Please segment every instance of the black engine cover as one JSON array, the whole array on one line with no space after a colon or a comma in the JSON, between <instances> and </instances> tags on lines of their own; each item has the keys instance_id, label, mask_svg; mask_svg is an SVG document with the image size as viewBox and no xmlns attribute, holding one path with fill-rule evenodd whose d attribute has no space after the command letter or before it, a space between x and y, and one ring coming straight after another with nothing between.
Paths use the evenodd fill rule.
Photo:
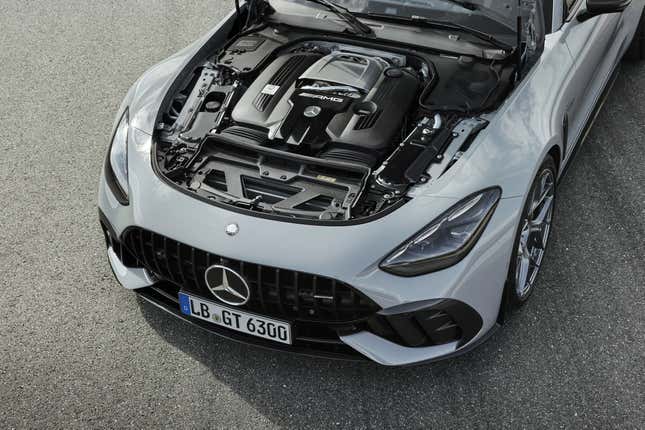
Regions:
<instances>
[{"instance_id":1,"label":"black engine cover","mask_svg":"<svg viewBox=\"0 0 645 430\"><path fill-rule=\"evenodd\" d=\"M325 56L312 53L294 53L280 56L263 71L240 100L233 112L233 119L239 123L267 129L270 139L280 139L294 146L306 147L312 152L317 151L325 145L324 152L337 154L348 151L369 154L365 159L376 160L391 146L402 125L403 120L418 93L420 80L416 72L407 68L391 67L385 60L361 55L347 55L336 53Z\"/></svg>"},{"instance_id":2,"label":"black engine cover","mask_svg":"<svg viewBox=\"0 0 645 430\"><path fill-rule=\"evenodd\" d=\"M354 100L348 96L339 95L317 92L313 90L296 90L290 99L292 109L280 128L279 135L290 145L306 145L315 149L328 142L329 138L326 129L333 118L342 113L346 112Z\"/></svg>"},{"instance_id":3,"label":"black engine cover","mask_svg":"<svg viewBox=\"0 0 645 430\"><path fill-rule=\"evenodd\" d=\"M393 139L401 129L403 120L417 96L420 83L416 73L405 69L387 69L375 86L366 97L354 100L353 105L345 112L334 117L327 128L327 132L332 141L348 145L357 146L370 151L379 152L391 147Z\"/></svg>"}]
</instances>

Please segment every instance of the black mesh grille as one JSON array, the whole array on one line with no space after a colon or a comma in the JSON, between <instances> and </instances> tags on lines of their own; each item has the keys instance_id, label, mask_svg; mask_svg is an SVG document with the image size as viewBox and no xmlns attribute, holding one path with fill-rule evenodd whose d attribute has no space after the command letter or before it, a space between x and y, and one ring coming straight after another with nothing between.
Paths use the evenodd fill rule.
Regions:
<instances>
[{"instance_id":1,"label":"black mesh grille","mask_svg":"<svg viewBox=\"0 0 645 430\"><path fill-rule=\"evenodd\" d=\"M229 267L242 275L246 280L251 290L251 301L242 307L252 312L284 319L314 323L324 323L326 327L333 326L339 329L347 329L350 325L360 324L381 308L372 301L347 284L329 278L305 273L248 263L215 255L140 228L132 228L123 233L123 243L143 266L163 279L173 282L184 290L211 299L212 295L205 284L204 272L210 265L219 264Z\"/></svg>"}]
</instances>

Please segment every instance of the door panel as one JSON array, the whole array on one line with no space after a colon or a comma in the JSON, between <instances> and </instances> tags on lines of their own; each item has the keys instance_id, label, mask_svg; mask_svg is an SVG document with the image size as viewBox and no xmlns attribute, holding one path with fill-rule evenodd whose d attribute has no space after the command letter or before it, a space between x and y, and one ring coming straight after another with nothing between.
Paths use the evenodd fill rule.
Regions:
<instances>
[{"instance_id":1,"label":"door panel","mask_svg":"<svg viewBox=\"0 0 645 430\"><path fill-rule=\"evenodd\" d=\"M617 36L623 20L623 14L614 13L595 17L584 22L580 22L574 18L563 26L563 37L573 59L573 64L570 70L569 83L567 90L567 96L570 101L567 111L568 122L567 131L568 138L566 159L570 154L592 112L594 107L618 61L623 41Z\"/></svg>"}]
</instances>

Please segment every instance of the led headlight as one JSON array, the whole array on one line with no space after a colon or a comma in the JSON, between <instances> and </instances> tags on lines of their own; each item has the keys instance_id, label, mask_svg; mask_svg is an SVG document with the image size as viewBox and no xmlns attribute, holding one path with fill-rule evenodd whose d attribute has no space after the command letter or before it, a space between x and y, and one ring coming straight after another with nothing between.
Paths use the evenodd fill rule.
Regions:
<instances>
[{"instance_id":1,"label":"led headlight","mask_svg":"<svg viewBox=\"0 0 645 430\"><path fill-rule=\"evenodd\" d=\"M114 194L121 203L127 204L128 194L128 179L127 148L129 121L127 108L121 118L115 130L114 134L106 161L106 176L107 182Z\"/></svg>"},{"instance_id":2,"label":"led headlight","mask_svg":"<svg viewBox=\"0 0 645 430\"><path fill-rule=\"evenodd\" d=\"M471 250L481 235L492 215L501 195L501 190L497 188L491 188L470 196L461 201L432 222L432 223L387 257L381 264L382 269L391 273L402 276L415 276L439 270L454 265L463 259Z\"/></svg>"}]
</instances>

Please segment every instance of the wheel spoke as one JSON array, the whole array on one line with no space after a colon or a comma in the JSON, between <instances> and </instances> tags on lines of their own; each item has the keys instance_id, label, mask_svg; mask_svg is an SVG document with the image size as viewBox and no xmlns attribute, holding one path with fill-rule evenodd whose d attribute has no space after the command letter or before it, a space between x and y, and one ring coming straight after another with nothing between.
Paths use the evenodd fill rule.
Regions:
<instances>
[{"instance_id":1,"label":"wheel spoke","mask_svg":"<svg viewBox=\"0 0 645 430\"><path fill-rule=\"evenodd\" d=\"M536 256L532 254L531 253L529 259L531 264L537 269L541 268L540 267L540 263L539 258L536 258Z\"/></svg>"},{"instance_id":2,"label":"wheel spoke","mask_svg":"<svg viewBox=\"0 0 645 430\"><path fill-rule=\"evenodd\" d=\"M537 224L540 225L544 224L547 221L547 217L552 207L553 203L553 197L549 197L544 199L542 206L538 214L533 218L532 223L531 221L532 226Z\"/></svg>"},{"instance_id":3,"label":"wheel spoke","mask_svg":"<svg viewBox=\"0 0 645 430\"><path fill-rule=\"evenodd\" d=\"M541 192L540 197L536 200L534 200L532 206L530 215L534 214L536 210L542 206L546 206L548 201L552 203L553 198L552 195L552 187L550 186L545 190Z\"/></svg>"},{"instance_id":4,"label":"wheel spoke","mask_svg":"<svg viewBox=\"0 0 645 430\"><path fill-rule=\"evenodd\" d=\"M527 289L526 286L528 279L529 274L530 264L529 258L525 256L521 256L518 260L518 275L517 284L518 292L522 297Z\"/></svg>"}]
</instances>

